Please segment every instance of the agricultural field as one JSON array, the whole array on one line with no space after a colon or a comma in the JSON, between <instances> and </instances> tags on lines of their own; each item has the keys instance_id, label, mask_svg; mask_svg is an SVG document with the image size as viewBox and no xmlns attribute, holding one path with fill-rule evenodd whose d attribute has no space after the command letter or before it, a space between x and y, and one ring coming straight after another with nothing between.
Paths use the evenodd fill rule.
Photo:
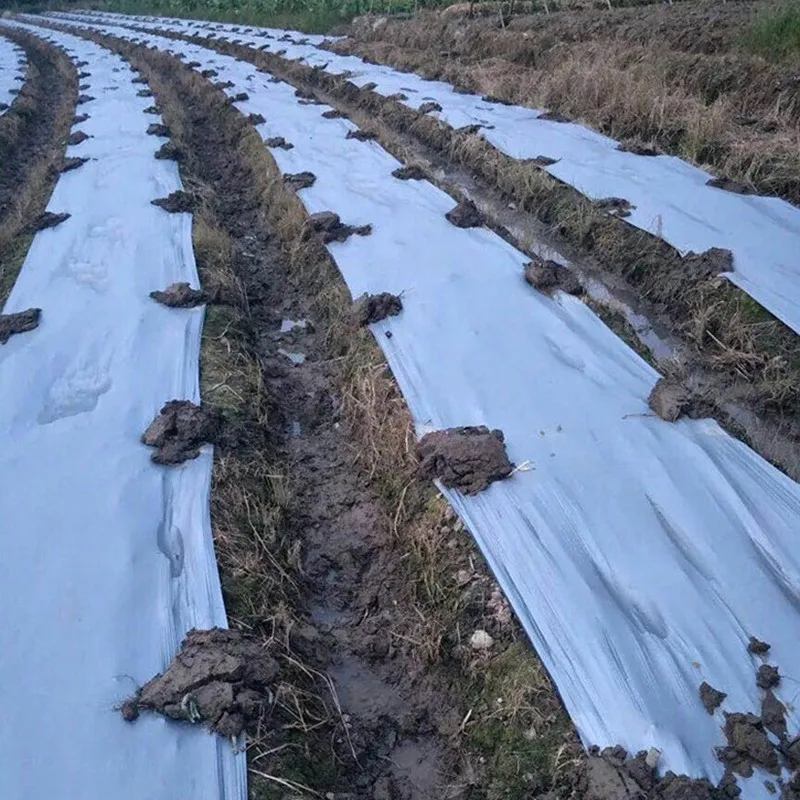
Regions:
<instances>
[{"instance_id":1,"label":"agricultural field","mask_svg":"<svg viewBox=\"0 0 800 800\"><path fill-rule=\"evenodd\" d=\"M0 685L8 687L0 736L0 797L12 799L150 800L574 800L800 800L800 544L800 6L740 2L618 6L612 3L460 4L443 8L396 2L220 4L124 1L99 7L14 7L0 17L0 592L8 619L0 628Z\"/></svg>"}]
</instances>

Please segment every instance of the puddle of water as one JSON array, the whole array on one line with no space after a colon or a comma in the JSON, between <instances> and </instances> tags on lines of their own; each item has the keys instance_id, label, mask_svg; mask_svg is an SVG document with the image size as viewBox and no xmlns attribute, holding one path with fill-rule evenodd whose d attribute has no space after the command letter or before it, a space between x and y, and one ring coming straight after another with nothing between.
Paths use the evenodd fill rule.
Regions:
<instances>
[{"instance_id":1,"label":"puddle of water","mask_svg":"<svg viewBox=\"0 0 800 800\"><path fill-rule=\"evenodd\" d=\"M306 319L296 320L284 319L281 324L280 333L288 333L295 329L301 329L306 330L308 322Z\"/></svg>"},{"instance_id":2,"label":"puddle of water","mask_svg":"<svg viewBox=\"0 0 800 800\"><path fill-rule=\"evenodd\" d=\"M296 365L303 364L306 359L306 355L302 353L288 351L281 348L277 350L279 353L287 358Z\"/></svg>"}]
</instances>

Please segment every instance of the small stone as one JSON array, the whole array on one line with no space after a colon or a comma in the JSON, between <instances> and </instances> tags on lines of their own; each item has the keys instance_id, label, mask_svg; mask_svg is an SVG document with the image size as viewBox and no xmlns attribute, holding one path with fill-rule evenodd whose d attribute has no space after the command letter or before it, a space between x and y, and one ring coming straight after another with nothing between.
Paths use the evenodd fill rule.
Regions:
<instances>
[{"instance_id":1,"label":"small stone","mask_svg":"<svg viewBox=\"0 0 800 800\"><path fill-rule=\"evenodd\" d=\"M474 651L485 651L490 649L494 642L493 638L484 630L478 628L472 635L470 639L470 645Z\"/></svg>"}]
</instances>

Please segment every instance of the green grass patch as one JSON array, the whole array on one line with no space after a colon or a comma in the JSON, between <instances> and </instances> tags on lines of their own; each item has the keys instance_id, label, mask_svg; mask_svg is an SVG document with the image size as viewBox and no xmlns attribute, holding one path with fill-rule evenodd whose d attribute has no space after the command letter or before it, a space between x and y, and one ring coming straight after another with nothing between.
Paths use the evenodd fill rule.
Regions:
<instances>
[{"instance_id":1,"label":"green grass patch","mask_svg":"<svg viewBox=\"0 0 800 800\"><path fill-rule=\"evenodd\" d=\"M800 3L796 0L762 10L742 35L741 40L742 46L749 51L771 60L778 60L800 56Z\"/></svg>"}]
</instances>

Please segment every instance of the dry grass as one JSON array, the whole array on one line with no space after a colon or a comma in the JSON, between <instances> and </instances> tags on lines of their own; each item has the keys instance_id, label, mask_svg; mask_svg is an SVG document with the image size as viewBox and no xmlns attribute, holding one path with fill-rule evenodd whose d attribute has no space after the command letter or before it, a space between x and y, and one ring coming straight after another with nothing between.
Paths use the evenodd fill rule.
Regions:
<instances>
[{"instance_id":1,"label":"dry grass","mask_svg":"<svg viewBox=\"0 0 800 800\"><path fill-rule=\"evenodd\" d=\"M617 139L634 138L654 145L766 193L800 203L800 99L789 72L738 50L735 42L747 19L739 7L731 7L730 15L736 22L721 43L712 24L721 12L708 6L704 25L693 3L669 12L653 9L642 12L643 19L632 22L629 11L606 13L604 22L593 29L584 18L567 14L527 18L504 30L487 21L455 21L427 15L374 27L367 24L355 26L353 38L333 45L334 51L351 53L487 95L524 105L554 109ZM714 50L698 52L700 46L689 26L705 30ZM692 42L689 52L681 48L686 38Z\"/></svg>"}]
</instances>

